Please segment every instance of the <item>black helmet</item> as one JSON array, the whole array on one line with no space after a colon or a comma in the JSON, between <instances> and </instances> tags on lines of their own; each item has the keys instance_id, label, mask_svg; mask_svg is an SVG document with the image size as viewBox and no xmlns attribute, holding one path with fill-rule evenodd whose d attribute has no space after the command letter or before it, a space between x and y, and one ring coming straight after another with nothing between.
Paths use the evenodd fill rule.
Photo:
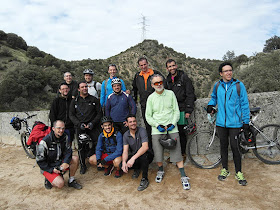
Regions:
<instances>
[{"instance_id":1,"label":"black helmet","mask_svg":"<svg viewBox=\"0 0 280 210\"><path fill-rule=\"evenodd\" d=\"M101 119L101 124L106 123L104 122L109 122L113 123L113 119L112 121L111 117L103 116Z\"/></svg>"},{"instance_id":2,"label":"black helmet","mask_svg":"<svg viewBox=\"0 0 280 210\"><path fill-rule=\"evenodd\" d=\"M169 134L166 134L162 139L161 137L159 141L162 146L167 149L174 149L176 147L177 141L176 139L172 139Z\"/></svg>"},{"instance_id":3,"label":"black helmet","mask_svg":"<svg viewBox=\"0 0 280 210\"><path fill-rule=\"evenodd\" d=\"M83 74L89 74L94 75L94 74L93 70L89 69L85 69L83 72Z\"/></svg>"},{"instance_id":4,"label":"black helmet","mask_svg":"<svg viewBox=\"0 0 280 210\"><path fill-rule=\"evenodd\" d=\"M17 117L13 117L11 120L10 124L12 125L15 130L19 131L21 128L21 123L19 118Z\"/></svg>"},{"instance_id":5,"label":"black helmet","mask_svg":"<svg viewBox=\"0 0 280 210\"><path fill-rule=\"evenodd\" d=\"M253 135L253 134L250 130L248 137L246 138L244 131L241 131L239 134L238 138L239 142L243 143L243 144L251 146L254 145L255 141L255 135Z\"/></svg>"}]
</instances>

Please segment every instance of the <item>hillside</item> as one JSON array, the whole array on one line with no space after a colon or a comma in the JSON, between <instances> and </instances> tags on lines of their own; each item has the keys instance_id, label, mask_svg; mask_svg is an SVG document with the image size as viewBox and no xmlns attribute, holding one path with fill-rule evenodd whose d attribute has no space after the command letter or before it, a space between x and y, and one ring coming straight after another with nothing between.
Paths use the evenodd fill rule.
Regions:
<instances>
[{"instance_id":1,"label":"hillside","mask_svg":"<svg viewBox=\"0 0 280 210\"><path fill-rule=\"evenodd\" d=\"M200 59L192 58L187 56L159 43L155 40L146 40L118 54L107 59L86 59L79 61L67 61L58 59L51 55L39 50L38 47L28 46L22 37L14 34L10 34L0 31L0 92L2 99L0 105L0 111L13 111L36 110L49 109L50 104L54 97L58 85L63 79L63 72L70 71L75 76L75 80L81 81L84 78L82 73L85 68L91 68L95 71L94 80L101 82L108 77L107 66L112 63L117 65L119 70L119 75L125 82L128 89L131 89L131 83L136 72L139 71L137 64L138 58L143 56L147 57L150 67L167 75L167 71L165 67L165 63L167 59L172 58L177 61L179 68L187 73L193 82L197 98L208 97L215 81L219 80L218 67L221 62L220 60ZM244 61L240 61L241 56L237 57L233 62L236 70L234 77L243 80L249 92L259 92L276 90L280 90L279 84L279 74L274 75L275 71L279 71L279 50L272 53L260 53ZM51 91L44 91L45 87L51 88ZM258 75L258 79L255 79L255 75Z\"/></svg>"}]
</instances>

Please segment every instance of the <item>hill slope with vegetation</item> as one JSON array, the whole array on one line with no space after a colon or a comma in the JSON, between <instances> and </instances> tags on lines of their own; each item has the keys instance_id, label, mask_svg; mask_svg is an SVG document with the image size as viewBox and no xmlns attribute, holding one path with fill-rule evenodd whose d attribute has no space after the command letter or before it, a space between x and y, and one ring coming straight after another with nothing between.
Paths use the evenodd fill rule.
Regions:
<instances>
[{"instance_id":1,"label":"hill slope with vegetation","mask_svg":"<svg viewBox=\"0 0 280 210\"><path fill-rule=\"evenodd\" d=\"M58 85L63 81L63 73L69 70L77 81L83 80L83 70L90 67L95 72L94 79L96 81L101 82L108 77L107 68L109 64L117 64L119 71L119 77L123 79L128 89L131 89L131 85L134 75L138 70L137 61L139 57L147 57L150 67L163 73L163 75L167 75L167 71L165 65L167 59L172 58L176 61L180 69L186 72L193 82L197 97L201 98L209 96L212 87L215 81L219 80L218 67L222 60L199 59L188 57L184 54L177 52L155 40L146 40L118 54L107 59L86 59L79 61L67 61L59 59L38 49L36 46L28 46L22 37L12 33L6 33L0 30L0 92L1 98L0 107L0 111L21 111L49 109L51 101L55 98ZM233 56L230 50L224 59L232 61L236 70L234 77L243 81L248 89L248 93L280 90L279 83L279 75L274 72L279 72L280 56L278 50L268 53L260 53L249 58L245 55L241 55L237 57Z\"/></svg>"}]
</instances>

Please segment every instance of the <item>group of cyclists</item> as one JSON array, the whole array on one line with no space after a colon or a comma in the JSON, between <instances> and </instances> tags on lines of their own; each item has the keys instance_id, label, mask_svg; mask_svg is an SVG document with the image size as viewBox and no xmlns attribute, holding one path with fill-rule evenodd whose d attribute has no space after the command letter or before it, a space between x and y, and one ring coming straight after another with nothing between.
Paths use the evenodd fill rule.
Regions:
<instances>
[{"instance_id":1,"label":"group of cyclists","mask_svg":"<svg viewBox=\"0 0 280 210\"><path fill-rule=\"evenodd\" d=\"M194 103L196 99L192 82L184 71L179 70L175 60L169 59L165 62L168 73L166 80L160 72L149 68L148 58L140 57L137 63L140 69L134 76L131 91L127 90L123 80L117 77L117 66L112 63L108 67L109 78L100 83L93 80L94 72L90 69L83 70L84 80L78 83L74 81L70 72L64 73L64 82L59 85L57 96L52 103L49 116L51 123L52 130L38 145L36 160L45 178L45 186L47 190L53 187L63 188L64 184L63 174L69 169L68 186L77 189L82 189L81 185L75 180L74 176L80 163L80 174L85 174L87 170L86 158L90 164L96 166L98 171L103 171L105 176L109 176L116 168L114 177L119 178L130 169L135 169L131 178L136 179L142 173L140 184L136 190L140 191L144 190L149 186L148 173L149 164L153 161L157 163L158 169L155 181L160 184L165 175L163 164L163 158L165 145L161 144L162 139L170 138L175 144L174 148L170 149L170 162L176 163L180 174L180 181L184 190L190 189L189 177L185 174L184 163L186 156L186 148L187 136L184 129L194 109ZM218 86L216 82L207 110L211 114L214 106L218 105L217 125L221 143L221 151L223 168L217 179L224 180L229 176L228 165L228 149L229 139L233 153L236 172L236 177L241 185L246 185L247 183L241 171L241 155L236 151L238 131L242 128L248 133L249 105L246 90L243 83L232 78L232 65L226 62L221 64L219 71L222 78ZM140 98L141 113L146 127L138 127L136 117L137 108L136 103L139 94ZM73 155L71 145L76 133L78 144L78 157ZM235 87L238 82L241 87L241 94L237 94Z\"/></svg>"}]
</instances>

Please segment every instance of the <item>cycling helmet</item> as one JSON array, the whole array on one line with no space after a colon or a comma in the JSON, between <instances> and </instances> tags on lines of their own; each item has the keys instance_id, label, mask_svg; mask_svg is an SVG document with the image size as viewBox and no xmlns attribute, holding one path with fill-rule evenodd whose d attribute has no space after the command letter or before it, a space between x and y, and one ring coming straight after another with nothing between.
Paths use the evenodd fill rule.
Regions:
<instances>
[{"instance_id":1,"label":"cycling helmet","mask_svg":"<svg viewBox=\"0 0 280 210\"><path fill-rule=\"evenodd\" d=\"M113 123L113 119L112 121L111 117L103 116L101 119L101 124L106 123L104 122L109 122Z\"/></svg>"},{"instance_id":2,"label":"cycling helmet","mask_svg":"<svg viewBox=\"0 0 280 210\"><path fill-rule=\"evenodd\" d=\"M94 74L93 70L89 69L85 69L83 72L83 74L89 74L94 75Z\"/></svg>"},{"instance_id":3,"label":"cycling helmet","mask_svg":"<svg viewBox=\"0 0 280 210\"><path fill-rule=\"evenodd\" d=\"M165 134L163 138L159 138L161 139L159 141L162 146L167 149L174 149L176 147L177 141L176 139L172 139L168 133L166 136Z\"/></svg>"},{"instance_id":4,"label":"cycling helmet","mask_svg":"<svg viewBox=\"0 0 280 210\"><path fill-rule=\"evenodd\" d=\"M89 135L85 133L81 133L83 134L79 134L79 141L82 145L82 143L87 143L91 142L91 139Z\"/></svg>"},{"instance_id":5,"label":"cycling helmet","mask_svg":"<svg viewBox=\"0 0 280 210\"><path fill-rule=\"evenodd\" d=\"M238 136L239 140L238 138L239 142L241 142L243 144L251 146L254 145L255 141L255 137L251 131L250 130L249 135L247 139L244 132L245 131L241 131Z\"/></svg>"},{"instance_id":6,"label":"cycling helmet","mask_svg":"<svg viewBox=\"0 0 280 210\"><path fill-rule=\"evenodd\" d=\"M196 133L196 124L194 123L193 123L186 125L184 128L184 129L188 135L190 135L194 133L195 131Z\"/></svg>"},{"instance_id":7,"label":"cycling helmet","mask_svg":"<svg viewBox=\"0 0 280 210\"><path fill-rule=\"evenodd\" d=\"M116 78L112 79L111 85L113 86L115 84L120 84L121 85L122 84L120 79L119 78Z\"/></svg>"},{"instance_id":8,"label":"cycling helmet","mask_svg":"<svg viewBox=\"0 0 280 210\"><path fill-rule=\"evenodd\" d=\"M13 117L11 120L10 124L12 125L15 130L19 131L21 128L21 123L19 118L17 117Z\"/></svg>"}]
</instances>

